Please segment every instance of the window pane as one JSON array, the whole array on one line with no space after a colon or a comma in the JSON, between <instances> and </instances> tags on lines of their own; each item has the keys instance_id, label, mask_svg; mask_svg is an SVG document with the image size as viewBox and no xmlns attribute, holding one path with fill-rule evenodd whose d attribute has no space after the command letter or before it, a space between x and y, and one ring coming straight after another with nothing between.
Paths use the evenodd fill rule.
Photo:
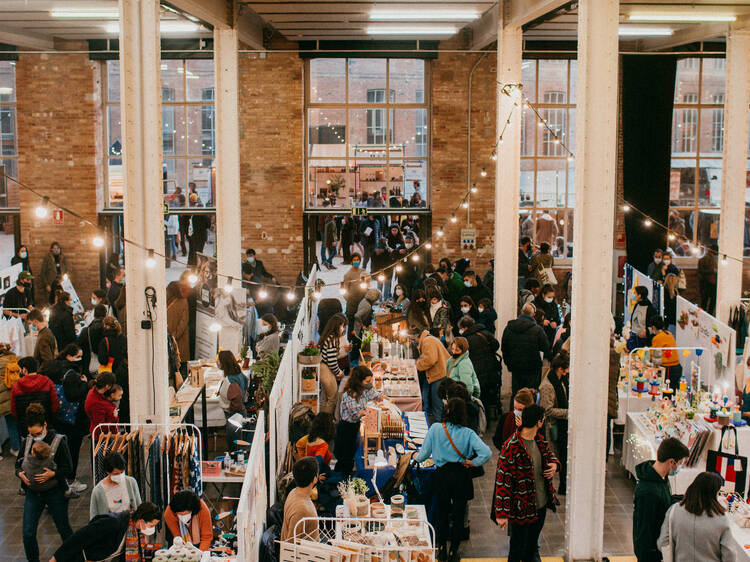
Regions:
<instances>
[{"instance_id":1,"label":"window pane","mask_svg":"<svg viewBox=\"0 0 750 562\"><path fill-rule=\"evenodd\" d=\"M700 109L700 132L699 145L700 155L721 156L723 147L724 111L720 108L714 109Z\"/></svg>"},{"instance_id":2,"label":"window pane","mask_svg":"<svg viewBox=\"0 0 750 562\"><path fill-rule=\"evenodd\" d=\"M183 194L187 192L186 185L187 187L185 160L168 158L163 161L163 191L164 195L173 193L176 187L181 187Z\"/></svg>"},{"instance_id":3,"label":"window pane","mask_svg":"<svg viewBox=\"0 0 750 562\"><path fill-rule=\"evenodd\" d=\"M389 179L385 161L368 161L366 162L358 161L356 168L356 183L357 187L356 194L360 206L376 207L380 207L384 206L381 195L383 189L388 189Z\"/></svg>"},{"instance_id":4,"label":"window pane","mask_svg":"<svg viewBox=\"0 0 750 562\"><path fill-rule=\"evenodd\" d=\"M346 126L345 122L346 114L345 110L327 109L308 109L308 156L315 157L344 157L346 153Z\"/></svg>"},{"instance_id":5,"label":"window pane","mask_svg":"<svg viewBox=\"0 0 750 562\"><path fill-rule=\"evenodd\" d=\"M542 117L547 123L548 127L540 127L537 137L539 142L538 151L539 156L561 156L566 155L561 142L567 137L568 115L568 110L565 108L556 108L552 109L541 109L540 113Z\"/></svg>"},{"instance_id":6,"label":"window pane","mask_svg":"<svg viewBox=\"0 0 750 562\"><path fill-rule=\"evenodd\" d=\"M674 103L678 104L685 103L698 103L698 93L700 59L696 58L689 58L678 61L677 67Z\"/></svg>"},{"instance_id":7,"label":"window pane","mask_svg":"<svg viewBox=\"0 0 750 562\"><path fill-rule=\"evenodd\" d=\"M191 155L205 155L210 156L214 154L214 111L214 106L187 106L187 130L188 134L187 145L187 152Z\"/></svg>"},{"instance_id":8,"label":"window pane","mask_svg":"<svg viewBox=\"0 0 750 562\"><path fill-rule=\"evenodd\" d=\"M684 156L695 155L697 148L698 109L686 108L684 109L675 109L673 113L673 133L672 152L673 156Z\"/></svg>"},{"instance_id":9,"label":"window pane","mask_svg":"<svg viewBox=\"0 0 750 562\"><path fill-rule=\"evenodd\" d=\"M395 90L395 103L424 103L424 61L420 59L389 59L389 79L390 89Z\"/></svg>"},{"instance_id":10,"label":"window pane","mask_svg":"<svg viewBox=\"0 0 750 562\"><path fill-rule=\"evenodd\" d=\"M537 171L536 204L540 207L565 207L566 185L566 159L541 159L537 161Z\"/></svg>"},{"instance_id":11,"label":"window pane","mask_svg":"<svg viewBox=\"0 0 750 562\"><path fill-rule=\"evenodd\" d=\"M167 102L184 101L185 97L184 86L184 60L162 60L161 65L161 77L162 101Z\"/></svg>"},{"instance_id":12,"label":"window pane","mask_svg":"<svg viewBox=\"0 0 750 562\"><path fill-rule=\"evenodd\" d=\"M210 59L199 59L197 60L186 60L187 101L214 101L214 61Z\"/></svg>"},{"instance_id":13,"label":"window pane","mask_svg":"<svg viewBox=\"0 0 750 562\"><path fill-rule=\"evenodd\" d=\"M698 219L697 240L698 244L709 247L713 244L718 244L719 231L720 213L719 209L701 209L698 215Z\"/></svg>"},{"instance_id":14,"label":"window pane","mask_svg":"<svg viewBox=\"0 0 750 562\"><path fill-rule=\"evenodd\" d=\"M671 161L670 184L670 206L693 206L695 203L695 160L685 159L673 159Z\"/></svg>"},{"instance_id":15,"label":"window pane","mask_svg":"<svg viewBox=\"0 0 750 562\"><path fill-rule=\"evenodd\" d=\"M162 118L163 136L162 138L164 155L184 155L186 152L186 131L184 106L162 105Z\"/></svg>"},{"instance_id":16,"label":"window pane","mask_svg":"<svg viewBox=\"0 0 750 562\"><path fill-rule=\"evenodd\" d=\"M14 106L0 106L0 156L13 156L17 154L16 141L16 110Z\"/></svg>"},{"instance_id":17,"label":"window pane","mask_svg":"<svg viewBox=\"0 0 750 562\"><path fill-rule=\"evenodd\" d=\"M568 194L567 205L569 208L573 208L575 205L575 161L568 161L567 167L568 189L567 196ZM570 238L571 243L573 238Z\"/></svg>"},{"instance_id":18,"label":"window pane","mask_svg":"<svg viewBox=\"0 0 750 562\"><path fill-rule=\"evenodd\" d=\"M310 60L310 103L345 103L346 59L319 58Z\"/></svg>"},{"instance_id":19,"label":"window pane","mask_svg":"<svg viewBox=\"0 0 750 562\"><path fill-rule=\"evenodd\" d=\"M558 236L560 229L557 222L556 211L538 210L536 212L535 229L535 235L532 237L536 245L546 242L552 246L555 239Z\"/></svg>"},{"instance_id":20,"label":"window pane","mask_svg":"<svg viewBox=\"0 0 750 562\"><path fill-rule=\"evenodd\" d=\"M534 185L534 160L530 159L521 159L520 184L520 207L533 207Z\"/></svg>"},{"instance_id":21,"label":"window pane","mask_svg":"<svg viewBox=\"0 0 750 562\"><path fill-rule=\"evenodd\" d=\"M576 97L577 95L577 60L569 60L570 70L570 103L575 104L577 101Z\"/></svg>"},{"instance_id":22,"label":"window pane","mask_svg":"<svg viewBox=\"0 0 750 562\"><path fill-rule=\"evenodd\" d=\"M701 103L707 104L724 103L725 83L726 59L722 58L715 58L713 59L704 59L702 67Z\"/></svg>"},{"instance_id":23,"label":"window pane","mask_svg":"<svg viewBox=\"0 0 750 562\"><path fill-rule=\"evenodd\" d=\"M692 255L687 243L693 241L694 223L695 212L692 210L682 210L670 209L669 225L670 233L675 234L675 240L671 242L670 247L672 247L675 255L682 256L688 256Z\"/></svg>"},{"instance_id":24,"label":"window pane","mask_svg":"<svg viewBox=\"0 0 750 562\"><path fill-rule=\"evenodd\" d=\"M699 207L719 207L721 199L722 159L701 159L699 162L699 177L698 182L699 192L698 203Z\"/></svg>"},{"instance_id":25,"label":"window pane","mask_svg":"<svg viewBox=\"0 0 750 562\"><path fill-rule=\"evenodd\" d=\"M107 63L107 77L108 99L110 101L120 101L120 78L119 74L120 70L120 65L118 60L109 60Z\"/></svg>"},{"instance_id":26,"label":"window pane","mask_svg":"<svg viewBox=\"0 0 750 562\"><path fill-rule=\"evenodd\" d=\"M122 207L123 203L124 185L124 172L121 158L110 158L108 161L108 168L107 172L108 176L108 186L109 200L108 205L111 207Z\"/></svg>"},{"instance_id":27,"label":"window pane","mask_svg":"<svg viewBox=\"0 0 750 562\"><path fill-rule=\"evenodd\" d=\"M522 113L521 134L521 156L533 156L534 152L536 133L537 128L535 115L531 109L525 108Z\"/></svg>"},{"instance_id":28,"label":"window pane","mask_svg":"<svg viewBox=\"0 0 750 562\"><path fill-rule=\"evenodd\" d=\"M409 207L427 207L427 198L425 190L427 183L427 161L406 161L404 167L404 173L405 187L404 196L409 202Z\"/></svg>"},{"instance_id":29,"label":"window pane","mask_svg":"<svg viewBox=\"0 0 750 562\"><path fill-rule=\"evenodd\" d=\"M0 102L11 102L15 101L15 62L9 61L0 61Z\"/></svg>"},{"instance_id":30,"label":"window pane","mask_svg":"<svg viewBox=\"0 0 750 562\"><path fill-rule=\"evenodd\" d=\"M537 61L533 60L524 60L522 63L522 75L523 93L533 104L536 100L536 69Z\"/></svg>"},{"instance_id":31,"label":"window pane","mask_svg":"<svg viewBox=\"0 0 750 562\"><path fill-rule=\"evenodd\" d=\"M373 90L381 90L384 94L386 85L386 59L349 59L348 63L349 73L349 103L385 103L384 95L379 97L369 96L368 91Z\"/></svg>"},{"instance_id":32,"label":"window pane","mask_svg":"<svg viewBox=\"0 0 750 562\"><path fill-rule=\"evenodd\" d=\"M350 198L353 194L354 184L354 172L347 173L345 160L310 160L308 167L308 206L313 207L331 206L336 207L348 207L350 203Z\"/></svg>"},{"instance_id":33,"label":"window pane","mask_svg":"<svg viewBox=\"0 0 750 562\"><path fill-rule=\"evenodd\" d=\"M368 151L382 152L382 154L371 153L372 157L384 156L385 145L393 142L394 110L378 109L354 109L349 111L349 134L350 156L362 157ZM390 110L390 125L386 124L387 115ZM385 131L388 126L389 130Z\"/></svg>"},{"instance_id":34,"label":"window pane","mask_svg":"<svg viewBox=\"0 0 750 562\"><path fill-rule=\"evenodd\" d=\"M0 206L13 207L20 207L20 193L18 184L10 179L6 178L5 187L7 193L3 195L2 204ZM4 166L4 170L6 175L12 178L18 178L17 159L5 158L7 159L0 160L0 164Z\"/></svg>"},{"instance_id":35,"label":"window pane","mask_svg":"<svg viewBox=\"0 0 750 562\"><path fill-rule=\"evenodd\" d=\"M539 103L568 103L567 93L568 87L567 60L538 60L539 68L539 75L538 98Z\"/></svg>"},{"instance_id":36,"label":"window pane","mask_svg":"<svg viewBox=\"0 0 750 562\"><path fill-rule=\"evenodd\" d=\"M395 124L394 122L395 133L393 144L402 147L407 157L422 156L426 156L427 143L426 128L426 109L400 109L395 111Z\"/></svg>"},{"instance_id":37,"label":"window pane","mask_svg":"<svg viewBox=\"0 0 750 562\"><path fill-rule=\"evenodd\" d=\"M188 162L188 182L195 182L196 191L201 202L207 207L212 207L215 203L214 199L215 191L213 180L212 159L193 159Z\"/></svg>"},{"instance_id":38,"label":"window pane","mask_svg":"<svg viewBox=\"0 0 750 562\"><path fill-rule=\"evenodd\" d=\"M123 148L121 137L121 110L119 105L112 105L107 107L108 146L107 151L108 156L113 157L117 157L118 163L121 163L122 150Z\"/></svg>"}]
</instances>

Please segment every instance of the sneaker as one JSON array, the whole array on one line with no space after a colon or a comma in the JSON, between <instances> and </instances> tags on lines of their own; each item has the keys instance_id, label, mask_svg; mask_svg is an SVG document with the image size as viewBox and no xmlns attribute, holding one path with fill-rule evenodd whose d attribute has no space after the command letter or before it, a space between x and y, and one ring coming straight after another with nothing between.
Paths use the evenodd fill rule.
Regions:
<instances>
[{"instance_id":1,"label":"sneaker","mask_svg":"<svg viewBox=\"0 0 750 562\"><path fill-rule=\"evenodd\" d=\"M76 499L80 498L80 494L77 493L71 489L68 489L64 494L64 496L68 499Z\"/></svg>"},{"instance_id":2,"label":"sneaker","mask_svg":"<svg viewBox=\"0 0 750 562\"><path fill-rule=\"evenodd\" d=\"M86 490L88 486L85 484L76 479L69 485L71 490L72 490L77 493L80 493Z\"/></svg>"},{"instance_id":3,"label":"sneaker","mask_svg":"<svg viewBox=\"0 0 750 562\"><path fill-rule=\"evenodd\" d=\"M10 449L10 453L12 456L17 457L19 453L19 450Z\"/></svg>"},{"instance_id":4,"label":"sneaker","mask_svg":"<svg viewBox=\"0 0 750 562\"><path fill-rule=\"evenodd\" d=\"M26 491L22 488L19 488L17 491L17 495L21 496L25 496L26 495Z\"/></svg>"}]
</instances>

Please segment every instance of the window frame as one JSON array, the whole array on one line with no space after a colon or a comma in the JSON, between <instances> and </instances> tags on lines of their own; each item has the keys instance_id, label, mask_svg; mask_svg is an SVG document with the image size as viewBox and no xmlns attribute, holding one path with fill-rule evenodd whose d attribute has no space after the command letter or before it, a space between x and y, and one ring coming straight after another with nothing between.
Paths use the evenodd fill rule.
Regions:
<instances>
[{"instance_id":1,"label":"window frame","mask_svg":"<svg viewBox=\"0 0 750 562\"><path fill-rule=\"evenodd\" d=\"M431 113L431 66L429 60L424 60L422 87L416 90L417 95L421 91L422 101L410 102L395 102L396 92L391 87L391 61L404 59L400 57L383 57L376 60L386 60L385 87L367 88L385 93L389 91L389 100L381 103L349 102L350 60L358 60L356 56L350 57L335 57L344 61L343 89L343 102L314 101L311 92L312 75L310 65L314 58L305 60L304 75L304 171L302 193L305 211L346 210L358 205L356 200L362 192L359 175L359 171L373 165L392 170L392 166L406 165L410 162L423 162L425 176L420 185L420 192L425 202L425 206L410 208L416 211L429 211L431 203L431 138L430 133ZM310 156L311 110L330 111L342 111L344 115L344 150L342 156ZM354 183L346 185L349 192L346 198L337 198L336 206L324 207L315 204L320 190L310 179L311 165L317 161L340 161L342 165L346 171L344 175ZM389 131L392 136L389 143L380 143L383 149L373 157L361 155L372 151L359 149L351 140L350 113L365 110L365 140L369 140L370 115L385 115L385 125L381 130ZM423 130L421 135L415 130L414 139L415 155L406 156L403 146L392 144L397 141L395 124L397 112L402 109L423 110L424 119L417 114L415 129L419 127ZM352 205L348 202L352 192L355 199ZM421 142L416 142L419 135ZM332 128L340 130L339 126Z\"/></svg>"},{"instance_id":2,"label":"window frame","mask_svg":"<svg viewBox=\"0 0 750 562\"><path fill-rule=\"evenodd\" d=\"M12 123L13 129L12 134L12 138L14 149L14 154L10 155L4 155L0 150L0 166L5 165L5 161L13 161L15 169L15 177L18 180L19 170L18 128L18 112L17 107L18 99L18 95L16 83L16 74L15 69L16 61L0 61L0 64L6 63L13 67L13 99L9 101L0 100L0 111L9 109L12 116ZM5 182L5 191L0 193L0 214L15 213L20 212L20 207L9 207L9 200L10 196L8 182ZM5 173L14 178L14 176L10 174L6 171ZM0 146L3 140L0 137Z\"/></svg>"},{"instance_id":3,"label":"window frame","mask_svg":"<svg viewBox=\"0 0 750 562\"><path fill-rule=\"evenodd\" d=\"M174 88L169 88L162 85L162 167L173 168L182 167L186 185L179 185L187 195L189 181L193 181L190 175L191 162L198 160L204 161L212 160L208 166L211 183L211 200L204 202L202 209L215 210L215 193L216 187L213 181L215 165L216 134L215 123L215 97L216 79L215 66L212 66L213 74L213 84L211 88L201 88L201 100L188 101L188 63L194 60L210 60L214 64L213 59L169 59L181 62L182 88L182 99L175 99ZM213 124L210 135L211 143L210 153L191 153L189 139L184 139L184 153L180 154L164 152L164 120L165 108L171 109L171 123L175 123L181 113L184 119L185 137L189 135L188 111L192 108L201 108L199 128L202 141L206 132L204 125L206 107L210 107ZM113 204L110 195L110 160L122 160L121 156L109 154L109 140L110 136L109 111L111 107L120 107L121 100L110 100L109 95L110 62L120 62L117 60L102 61L102 101L103 125L102 129L104 153L103 157L104 179L104 211L122 211L122 205ZM174 179L163 180L163 189L164 195L173 191L177 183ZM194 209L187 205L183 207L174 207L175 212ZM166 90L172 90L172 100L164 100ZM173 133L172 147L179 146L176 137L177 133ZM212 90L214 94L206 98L206 90ZM162 66L161 71L166 70Z\"/></svg>"}]
</instances>

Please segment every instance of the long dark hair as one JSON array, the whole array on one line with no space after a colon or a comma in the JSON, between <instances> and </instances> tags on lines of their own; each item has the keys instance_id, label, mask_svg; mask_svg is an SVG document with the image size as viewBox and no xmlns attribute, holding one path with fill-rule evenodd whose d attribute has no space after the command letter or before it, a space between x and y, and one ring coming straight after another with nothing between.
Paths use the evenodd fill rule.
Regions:
<instances>
[{"instance_id":1,"label":"long dark hair","mask_svg":"<svg viewBox=\"0 0 750 562\"><path fill-rule=\"evenodd\" d=\"M370 369L362 365L360 365L353 368L347 381L344 388L344 393L348 393L356 400L360 398L364 390L364 380L367 378L372 376Z\"/></svg>"},{"instance_id":2,"label":"long dark hair","mask_svg":"<svg viewBox=\"0 0 750 562\"><path fill-rule=\"evenodd\" d=\"M461 398L455 397L449 399L444 412L443 420L448 423L459 426L467 426L467 419L466 402Z\"/></svg>"},{"instance_id":3,"label":"long dark hair","mask_svg":"<svg viewBox=\"0 0 750 562\"><path fill-rule=\"evenodd\" d=\"M347 320L345 315L341 313L335 313L328 321L321 334L319 341L321 348L334 335L334 344L336 348L338 348L341 334L340 331L340 327L347 324Z\"/></svg>"},{"instance_id":4,"label":"long dark hair","mask_svg":"<svg viewBox=\"0 0 750 562\"><path fill-rule=\"evenodd\" d=\"M709 517L716 515L720 516L724 514L726 510L718 501L717 495L723 483L722 479L718 474L710 472L703 472L697 475L686 491L684 497L680 503L689 513L698 516L705 514Z\"/></svg>"},{"instance_id":5,"label":"long dark hair","mask_svg":"<svg viewBox=\"0 0 750 562\"><path fill-rule=\"evenodd\" d=\"M219 367L223 372L225 377L241 373L241 369L232 352L228 350L221 350L218 355L218 363Z\"/></svg>"},{"instance_id":6,"label":"long dark hair","mask_svg":"<svg viewBox=\"0 0 750 562\"><path fill-rule=\"evenodd\" d=\"M331 442L335 436L336 428L332 414L323 412L321 412L314 417L312 421L308 436L308 442L314 441L318 438L320 438L327 442Z\"/></svg>"}]
</instances>

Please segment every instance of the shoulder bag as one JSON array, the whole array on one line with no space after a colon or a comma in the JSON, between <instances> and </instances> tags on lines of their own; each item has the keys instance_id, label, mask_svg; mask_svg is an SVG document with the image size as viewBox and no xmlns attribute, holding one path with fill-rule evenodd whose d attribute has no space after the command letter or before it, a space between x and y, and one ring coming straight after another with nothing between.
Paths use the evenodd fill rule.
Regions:
<instances>
[{"instance_id":1,"label":"shoulder bag","mask_svg":"<svg viewBox=\"0 0 750 562\"><path fill-rule=\"evenodd\" d=\"M464 462L471 460L460 452L456 446L452 439L445 423L442 423L443 428L446 435L451 445L454 450ZM468 469L471 477L474 478L484 476L484 470L482 466L473 466Z\"/></svg>"},{"instance_id":2,"label":"shoulder bag","mask_svg":"<svg viewBox=\"0 0 750 562\"><path fill-rule=\"evenodd\" d=\"M674 558L674 542L672 530L672 518L674 511L675 507L672 507L669 512L668 519L668 527L669 541L667 545L660 548L661 553L662 557L662 562L673 562Z\"/></svg>"}]
</instances>

